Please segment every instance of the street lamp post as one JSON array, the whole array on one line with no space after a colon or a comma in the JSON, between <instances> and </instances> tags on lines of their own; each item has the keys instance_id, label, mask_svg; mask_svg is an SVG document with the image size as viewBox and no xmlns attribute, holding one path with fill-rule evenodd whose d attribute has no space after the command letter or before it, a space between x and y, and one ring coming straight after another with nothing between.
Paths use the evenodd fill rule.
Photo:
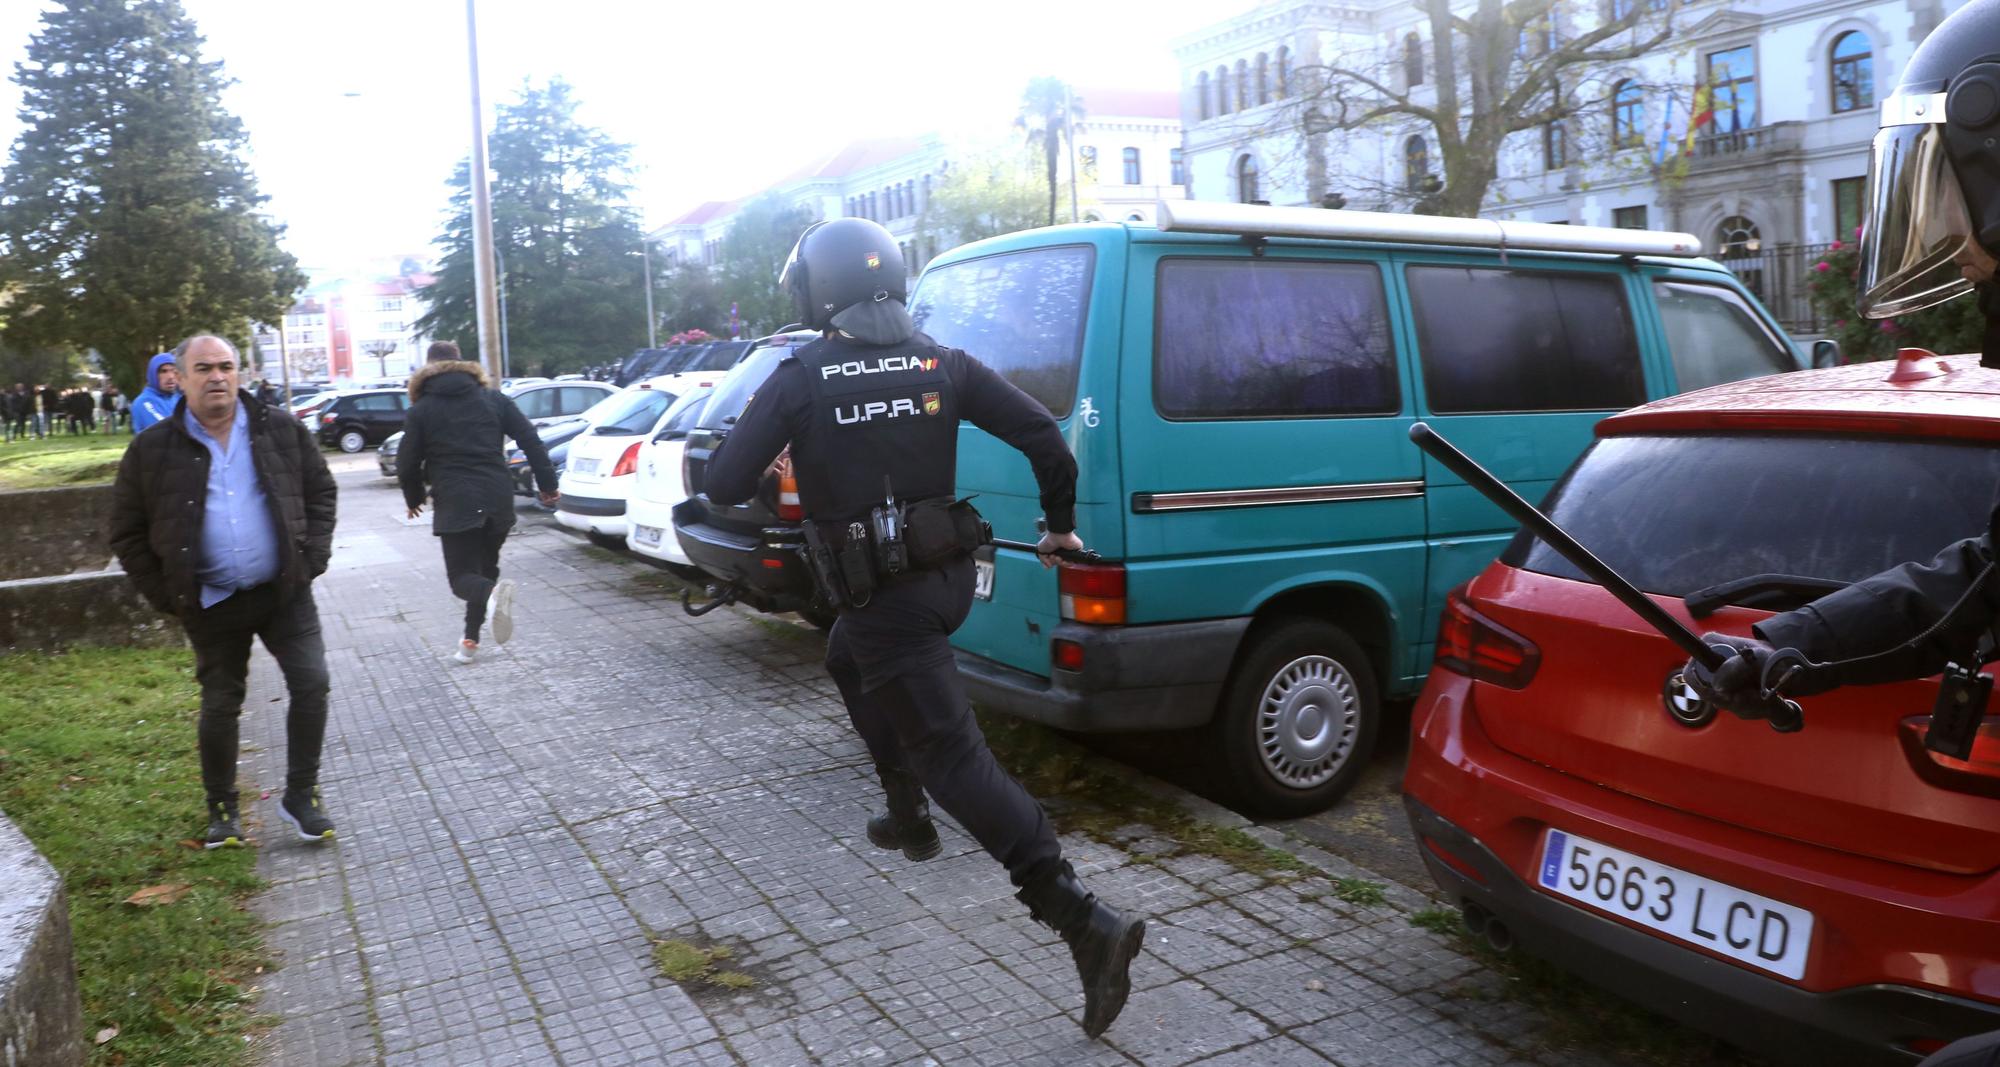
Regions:
<instances>
[{"instance_id":1,"label":"street lamp post","mask_svg":"<svg viewBox=\"0 0 2000 1067\"><path fill-rule=\"evenodd\" d=\"M475 287L475 308L481 360L491 378L497 381L503 376L501 362L503 355L498 309L491 201L487 173L487 149L482 110L477 48L475 0L466 0L467 32L472 123L473 128L470 161Z\"/></svg>"},{"instance_id":2,"label":"street lamp post","mask_svg":"<svg viewBox=\"0 0 2000 1067\"><path fill-rule=\"evenodd\" d=\"M650 270L650 240L642 235L641 249L644 266L645 296L649 343L648 348L657 348L657 327L653 302L653 288Z\"/></svg>"},{"instance_id":3,"label":"street lamp post","mask_svg":"<svg viewBox=\"0 0 2000 1067\"><path fill-rule=\"evenodd\" d=\"M498 268L497 301L498 305L501 364L501 378L511 377L510 341L508 327L506 302L507 274L503 255L496 241L493 248Z\"/></svg>"}]
</instances>

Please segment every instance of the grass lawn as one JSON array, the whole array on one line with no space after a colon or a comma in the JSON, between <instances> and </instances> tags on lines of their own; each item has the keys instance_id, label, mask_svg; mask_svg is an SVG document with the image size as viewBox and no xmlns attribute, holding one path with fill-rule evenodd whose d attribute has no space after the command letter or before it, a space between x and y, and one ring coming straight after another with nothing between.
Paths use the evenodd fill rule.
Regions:
<instances>
[{"instance_id":1,"label":"grass lawn","mask_svg":"<svg viewBox=\"0 0 2000 1067\"><path fill-rule=\"evenodd\" d=\"M80 979L86 1043L115 1027L117 1035L90 1047L92 1065L228 1065L248 1062L246 1035L257 1022L243 983L268 962L256 920L243 905L258 888L254 850L187 848L205 825L195 742L198 689L187 649L97 649L0 656L0 806L64 876ZM159 885L187 885L185 896L143 908L124 902L136 892Z\"/></svg>"},{"instance_id":2,"label":"grass lawn","mask_svg":"<svg viewBox=\"0 0 2000 1067\"><path fill-rule=\"evenodd\" d=\"M108 481L114 477L121 456L132 438L129 433L54 436L41 440L30 439L0 443L0 489L29 489Z\"/></svg>"}]
</instances>

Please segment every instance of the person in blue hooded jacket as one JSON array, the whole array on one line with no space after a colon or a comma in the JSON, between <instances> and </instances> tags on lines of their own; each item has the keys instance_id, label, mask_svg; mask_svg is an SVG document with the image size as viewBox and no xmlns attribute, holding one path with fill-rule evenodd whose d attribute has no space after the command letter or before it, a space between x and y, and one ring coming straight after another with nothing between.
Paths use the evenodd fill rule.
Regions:
<instances>
[{"instance_id":1,"label":"person in blue hooded jacket","mask_svg":"<svg viewBox=\"0 0 2000 1067\"><path fill-rule=\"evenodd\" d=\"M177 401L178 386L176 358L172 353L162 353L152 357L148 364L145 389L131 402L131 430L135 435L151 425L170 416Z\"/></svg>"}]
</instances>

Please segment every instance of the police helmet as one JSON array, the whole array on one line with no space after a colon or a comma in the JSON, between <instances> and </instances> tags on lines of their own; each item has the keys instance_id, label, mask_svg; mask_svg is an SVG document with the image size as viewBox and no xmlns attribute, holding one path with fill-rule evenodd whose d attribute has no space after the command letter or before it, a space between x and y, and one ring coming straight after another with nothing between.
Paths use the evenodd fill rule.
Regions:
<instances>
[{"instance_id":1,"label":"police helmet","mask_svg":"<svg viewBox=\"0 0 2000 1067\"><path fill-rule=\"evenodd\" d=\"M1869 170L1867 221L1862 235L1860 311L1869 318L1885 318L1927 308L1972 290L1965 268L1986 257L2000 257L2000 126L2000 0L1971 0L1934 29L1914 52L1894 93L1883 102Z\"/></svg>"},{"instance_id":2,"label":"police helmet","mask_svg":"<svg viewBox=\"0 0 2000 1067\"><path fill-rule=\"evenodd\" d=\"M913 334L916 328L906 308L907 288L905 263L895 238L879 224L862 218L844 218L814 223L801 235L780 275L780 286L790 297L799 323L814 330L837 329L869 344L898 344Z\"/></svg>"}]
</instances>

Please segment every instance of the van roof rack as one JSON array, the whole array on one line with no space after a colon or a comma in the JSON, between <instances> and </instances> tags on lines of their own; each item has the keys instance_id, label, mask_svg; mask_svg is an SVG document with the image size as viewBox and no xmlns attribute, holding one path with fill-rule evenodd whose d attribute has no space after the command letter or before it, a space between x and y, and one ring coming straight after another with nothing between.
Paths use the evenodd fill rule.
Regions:
<instances>
[{"instance_id":1,"label":"van roof rack","mask_svg":"<svg viewBox=\"0 0 2000 1067\"><path fill-rule=\"evenodd\" d=\"M1703 255L1699 238L1687 233L1585 226L1298 207L1280 207L1235 203L1161 200L1156 207L1157 229L1166 232L1214 233L1250 237L1289 237L1426 243L1526 251L1585 252L1691 258Z\"/></svg>"}]
</instances>

